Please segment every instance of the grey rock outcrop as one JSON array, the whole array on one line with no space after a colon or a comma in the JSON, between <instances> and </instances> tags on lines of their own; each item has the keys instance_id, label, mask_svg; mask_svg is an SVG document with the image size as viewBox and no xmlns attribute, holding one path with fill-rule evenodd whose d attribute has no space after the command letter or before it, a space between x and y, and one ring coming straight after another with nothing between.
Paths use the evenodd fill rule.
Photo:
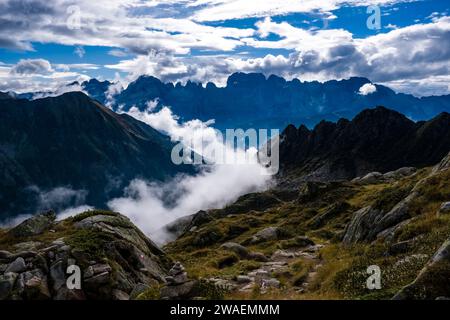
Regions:
<instances>
[{"instance_id":1,"label":"grey rock outcrop","mask_svg":"<svg viewBox=\"0 0 450 320\"><path fill-rule=\"evenodd\" d=\"M354 243L366 240L370 237L373 227L380 218L382 214L381 210L374 209L370 206L357 210L354 214L351 221L347 227L343 239L343 244L349 244Z\"/></svg>"},{"instance_id":2,"label":"grey rock outcrop","mask_svg":"<svg viewBox=\"0 0 450 320\"><path fill-rule=\"evenodd\" d=\"M56 214L52 211L48 211L37 215L31 218L24 221L20 224L9 231L10 234L18 238L22 237L26 237L38 235L51 228L56 218Z\"/></svg>"},{"instance_id":3,"label":"grey rock outcrop","mask_svg":"<svg viewBox=\"0 0 450 320\"><path fill-rule=\"evenodd\" d=\"M34 246L35 251L21 251L25 246L12 246L11 251L0 251L0 299L34 300L38 299L72 300L93 299L121 300L128 299L139 284L155 285L164 284L168 269L172 262L163 251L159 248L125 217L119 214L100 212L87 212L82 216L68 219L57 223L63 224L67 235L60 238L54 237L52 232L48 231L48 226L55 224L51 216L47 218L47 227L43 228L42 217L38 218L39 223L35 224L36 216L21 224L20 234L49 233L42 235L39 245ZM68 289L67 281L72 274L68 270L68 266L78 267L81 272L81 289ZM180 282L180 275L176 280ZM27 233L23 230L32 231ZM26 236L24 240L29 240Z\"/></svg>"}]
</instances>

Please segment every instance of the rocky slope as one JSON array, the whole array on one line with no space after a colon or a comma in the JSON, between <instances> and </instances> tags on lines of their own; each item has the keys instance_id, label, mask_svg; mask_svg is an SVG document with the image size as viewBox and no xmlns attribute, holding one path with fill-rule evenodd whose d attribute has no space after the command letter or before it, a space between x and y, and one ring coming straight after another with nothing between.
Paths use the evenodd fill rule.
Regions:
<instances>
[{"instance_id":1,"label":"rocky slope","mask_svg":"<svg viewBox=\"0 0 450 320\"><path fill-rule=\"evenodd\" d=\"M450 153L438 165L422 169L404 168L384 174L374 173L351 181L331 182L301 182L288 188L275 188L266 192L244 196L235 203L223 209L203 212L171 224L170 230L179 234L178 239L167 245L166 250L171 256L182 261L191 275L211 281L226 289L226 298L322 299L433 299L450 296L449 238L450 234ZM367 267L377 265L382 271L381 287L378 291L366 288Z\"/></svg>"},{"instance_id":2,"label":"rocky slope","mask_svg":"<svg viewBox=\"0 0 450 320\"><path fill-rule=\"evenodd\" d=\"M81 201L94 206L103 207L105 201L120 194L130 180L140 177L150 180L163 180L181 171L190 172L192 168L174 165L170 158L173 145L169 138L161 134L149 126L126 115L117 114L81 93L73 92L54 98L48 98L31 101L20 99L0 99L0 221L13 214L34 213L40 204L40 192L46 192L58 187L68 187L81 192L84 197Z\"/></svg>"},{"instance_id":3,"label":"rocky slope","mask_svg":"<svg viewBox=\"0 0 450 320\"><path fill-rule=\"evenodd\" d=\"M276 187L263 193L249 194L223 209L203 211L172 224L171 229L179 238L161 250L126 218L118 213L103 211L88 211L62 221L56 221L54 212L41 213L9 230L0 230L0 299L224 299L439 299L450 296L449 236L450 232L450 153L434 167L420 169L404 168L384 174L372 174L349 181L335 182L303 182L290 189ZM377 266L382 270L381 289L373 290L366 288L368 266ZM67 268L76 265L81 269L81 288L75 290L66 287L70 275Z\"/></svg>"},{"instance_id":4,"label":"rocky slope","mask_svg":"<svg viewBox=\"0 0 450 320\"><path fill-rule=\"evenodd\" d=\"M165 299L219 298L222 290L211 283L190 279L181 263L174 263L170 257L159 248L124 216L113 212L96 210L85 212L62 221L55 221L56 214L51 211L39 214L8 230L0 230L0 300L108 300ZM75 273L74 268L80 271L78 280L74 280ZM79 281L79 287L71 287Z\"/></svg>"}]
</instances>

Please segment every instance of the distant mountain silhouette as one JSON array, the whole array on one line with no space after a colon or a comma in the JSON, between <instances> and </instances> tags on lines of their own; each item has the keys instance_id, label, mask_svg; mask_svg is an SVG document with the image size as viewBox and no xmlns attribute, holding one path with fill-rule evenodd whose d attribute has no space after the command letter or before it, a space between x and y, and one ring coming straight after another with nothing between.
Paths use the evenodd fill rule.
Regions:
<instances>
[{"instance_id":1,"label":"distant mountain silhouette","mask_svg":"<svg viewBox=\"0 0 450 320\"><path fill-rule=\"evenodd\" d=\"M149 126L127 115L117 114L80 92L72 92L58 97L41 99L30 101L23 99L0 99L0 217L21 213L27 213L30 208L33 212L40 197L33 186L37 186L42 192L58 187L69 187L76 190L87 190L86 203L101 207L110 197L120 195L123 189L132 179L140 177L150 180L163 180L182 170L189 172L193 168L176 166L171 161L170 156L173 145L169 138L161 134Z\"/></svg>"},{"instance_id":2,"label":"distant mountain silhouette","mask_svg":"<svg viewBox=\"0 0 450 320\"><path fill-rule=\"evenodd\" d=\"M426 122L413 122L400 113L381 107L375 109L365 110L358 114L352 121L341 119L336 123L325 121L321 122L311 131L303 125L298 128L292 125L288 126L281 135L280 152L280 162L284 173L294 172L298 176L303 176L308 180L330 180L351 179L375 171L383 173L405 167L423 167L437 164L450 150L450 114L444 113Z\"/></svg>"},{"instance_id":3,"label":"distant mountain silhouette","mask_svg":"<svg viewBox=\"0 0 450 320\"><path fill-rule=\"evenodd\" d=\"M418 98L407 94L398 94L386 86L375 85L377 91L366 95L359 94L360 87L371 82L364 78L351 78L347 80L320 82L302 82L296 79L289 81L274 75L267 78L261 74L235 73L228 78L226 87L220 89L210 82L204 87L200 84L188 81L186 85L165 83L152 76L142 76L132 83L115 98L115 105L127 110L133 106L144 110L150 100L159 101L159 107L167 105L183 120L199 119L204 120L216 119L216 128L277 128L281 130L291 123L298 125L304 124L311 128L322 120L336 121L342 118L352 118L362 110L382 105L393 109L415 120L427 120L444 111L450 112L450 96ZM93 97L102 102L101 89L93 89L97 86L102 89L107 84L94 82L87 86Z\"/></svg>"}]
</instances>

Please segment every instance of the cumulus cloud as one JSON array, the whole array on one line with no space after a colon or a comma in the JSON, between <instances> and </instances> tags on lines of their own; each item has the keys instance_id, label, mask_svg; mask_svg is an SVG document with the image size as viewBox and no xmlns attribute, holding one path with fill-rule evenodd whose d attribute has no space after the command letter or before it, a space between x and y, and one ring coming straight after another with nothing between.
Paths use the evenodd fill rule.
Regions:
<instances>
[{"instance_id":1,"label":"cumulus cloud","mask_svg":"<svg viewBox=\"0 0 450 320\"><path fill-rule=\"evenodd\" d=\"M260 1L256 6L253 2L246 0L195 0L189 5L194 6L202 5L204 7L194 13L193 18L198 21L212 21L247 18L252 17L259 17L279 15L283 15L291 13L303 13L318 12L327 13L331 11L336 10L343 6L358 6L381 5L390 5L403 2L412 2L409 0L324 0L319 1L315 0L305 0L301 1L295 0L282 0Z\"/></svg>"},{"instance_id":2,"label":"cumulus cloud","mask_svg":"<svg viewBox=\"0 0 450 320\"><path fill-rule=\"evenodd\" d=\"M270 17L294 13L319 14L327 21L336 18L336 10L345 6L394 5L415 0L349 0L299 1L295 0L261 1L256 5L248 0L178 0L145 2L134 0L109 1L105 0L94 1L84 0L77 1L77 10L68 12L67 8L74 3L70 0L56 0L51 5L43 0L21 1L8 1L0 2L0 45L32 48L29 44L34 42L70 45L81 48L85 46L102 46L110 48L109 54L123 59L117 63L108 63L107 68L129 73L127 83L144 74L153 75L165 81L187 81L188 79L201 82L213 81L221 85L229 74L236 71L262 72L266 75L275 74L291 79L296 78L321 81L359 76L364 76L378 83L391 83L403 81L398 87L422 95L430 91L407 86L408 83L419 82L428 84L435 79L449 73L449 18L442 13L434 13L424 20L429 22L391 30L394 25L387 25L385 30L391 31L364 38L357 38L349 31L342 29L303 29L284 22L276 22ZM231 27L222 23L206 24L205 21L217 21L246 18L262 17L255 26ZM22 88L25 84L16 78L4 79L0 78L0 88ZM247 59L236 51L245 47L254 48L263 52L265 56L252 56ZM76 28L69 28L68 23L73 18L79 18L81 24ZM290 50L281 56L273 50ZM435 89L443 87L439 84L431 84Z\"/></svg>"},{"instance_id":3,"label":"cumulus cloud","mask_svg":"<svg viewBox=\"0 0 450 320\"><path fill-rule=\"evenodd\" d=\"M247 193L267 188L270 182L270 176L263 174L264 168L257 163L254 150L234 149L226 146L216 130L210 125L214 122L203 122L195 120L184 123L180 123L178 118L165 106L158 113L153 113L149 110L141 111L135 108L131 109L129 114L168 134L175 141L182 141L186 143L192 140L194 145L221 147L227 149L226 153L228 158L246 156L255 157L255 162L249 161L244 164L230 161L226 164L218 164L202 167L200 173L195 176L180 176L165 184L155 184L140 180L133 181L125 191L124 197L111 200L108 204L111 209L121 212L129 217L154 240L162 244L171 239L163 227L177 218L193 214L200 210L205 210L213 208L220 208L235 200L240 196Z\"/></svg>"},{"instance_id":4,"label":"cumulus cloud","mask_svg":"<svg viewBox=\"0 0 450 320\"><path fill-rule=\"evenodd\" d=\"M370 83L366 83L360 88L358 93L365 96L376 92L377 90L376 86Z\"/></svg>"},{"instance_id":5,"label":"cumulus cloud","mask_svg":"<svg viewBox=\"0 0 450 320\"><path fill-rule=\"evenodd\" d=\"M53 70L49 61L42 59L22 59L10 70L11 74L16 75L46 75L52 72Z\"/></svg>"},{"instance_id":6,"label":"cumulus cloud","mask_svg":"<svg viewBox=\"0 0 450 320\"><path fill-rule=\"evenodd\" d=\"M0 91L12 91L17 93L32 92L38 92L37 97L42 97L50 95L58 95L70 91L81 91L81 87L77 85L68 86L67 83L82 82L90 78L86 75L76 71L93 70L99 67L93 64L58 64L52 65L48 60L40 59L23 59L14 65L4 64L0 65Z\"/></svg>"}]
</instances>

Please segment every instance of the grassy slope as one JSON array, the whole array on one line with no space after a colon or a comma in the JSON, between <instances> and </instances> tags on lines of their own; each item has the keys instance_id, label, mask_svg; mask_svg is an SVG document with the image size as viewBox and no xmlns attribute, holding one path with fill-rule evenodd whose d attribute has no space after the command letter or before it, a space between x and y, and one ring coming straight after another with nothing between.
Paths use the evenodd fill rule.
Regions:
<instances>
[{"instance_id":1,"label":"grassy slope","mask_svg":"<svg viewBox=\"0 0 450 320\"><path fill-rule=\"evenodd\" d=\"M406 252L399 254L387 254L390 244L382 242L356 244L350 247L342 245L340 241L347 224L356 210L369 205L388 210L405 197L419 180L429 174L430 169L422 169L416 174L395 182L361 186L350 182L333 184L325 187L320 194L307 201L284 201L264 211L248 211L243 208L242 212L216 219L202 226L194 232L189 232L166 247L167 252L185 265L191 276L202 278L217 276L225 278L247 273L251 270L258 268L260 263L247 260L239 260L234 254L224 251L219 248L222 243L229 241L244 243L258 231L271 226L278 226L282 232L281 239L248 246L252 251L261 252L269 256L278 249L295 247L295 236L307 235L317 243L325 245L320 251L321 266L309 285L306 293L300 294L294 290L312 268L311 261L301 258L289 263L288 272L275 276L281 281L282 286L262 296L257 290L251 294L231 293L226 298L307 299L390 299L396 291L413 281L428 259L450 235L450 215L438 215L437 212L442 202L450 200L450 171L444 172L432 178L419 188L420 195L413 204L411 211L413 219L410 223L396 231L392 243L417 238ZM371 265L379 265L382 271L382 289L374 291L366 289L366 268ZM317 218L334 208L338 208L318 223ZM417 258L404 259L415 254ZM208 242L197 241L206 237Z\"/></svg>"}]
</instances>

